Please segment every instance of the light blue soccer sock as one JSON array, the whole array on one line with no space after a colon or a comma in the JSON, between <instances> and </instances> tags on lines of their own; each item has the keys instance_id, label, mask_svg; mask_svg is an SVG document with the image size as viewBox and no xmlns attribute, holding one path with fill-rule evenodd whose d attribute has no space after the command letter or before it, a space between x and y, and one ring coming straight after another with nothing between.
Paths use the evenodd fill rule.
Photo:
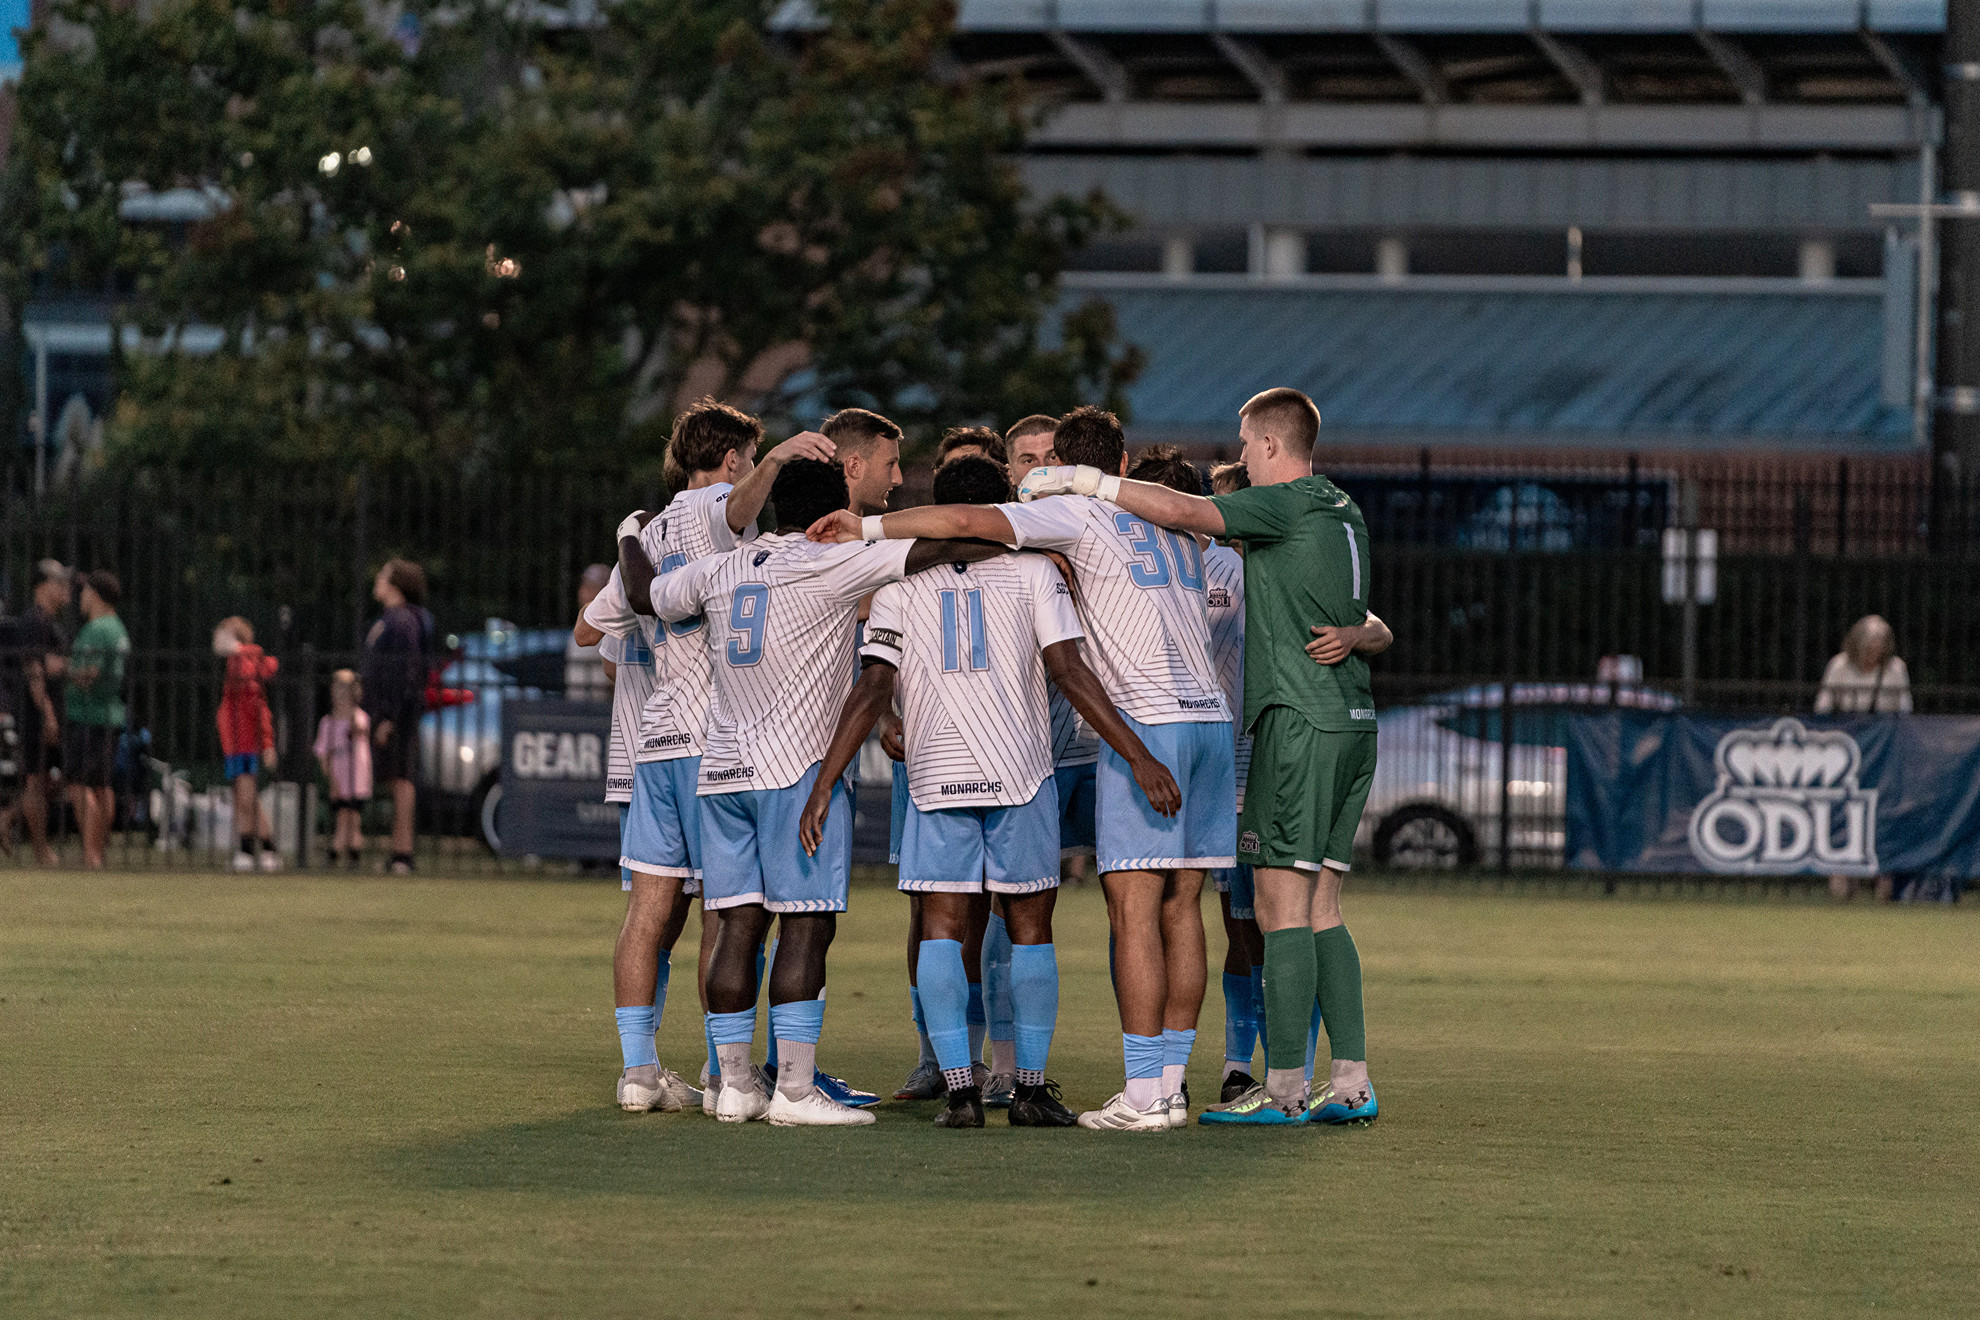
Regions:
<instances>
[{"instance_id":1,"label":"light blue soccer sock","mask_svg":"<svg viewBox=\"0 0 1980 1320\"><path fill-rule=\"evenodd\" d=\"M960 941L924 939L918 947L917 978L923 1010L939 1067L952 1088L974 1085L967 1016L969 993Z\"/></svg>"},{"instance_id":2,"label":"light blue soccer sock","mask_svg":"<svg viewBox=\"0 0 1980 1320\"><path fill-rule=\"evenodd\" d=\"M718 1058L717 1070L711 1076L720 1078L722 1085L741 1090L755 1084L748 1078L751 1071L750 1057L756 1026L756 1012L753 1006L748 1010L731 1013L705 1013L707 1032Z\"/></svg>"},{"instance_id":3,"label":"light blue soccer sock","mask_svg":"<svg viewBox=\"0 0 1980 1320\"><path fill-rule=\"evenodd\" d=\"M710 1085L718 1084L720 1075L718 1058L712 1030L709 1024L709 1015L704 1014L704 1035L707 1047L706 1076Z\"/></svg>"},{"instance_id":4,"label":"light blue soccer sock","mask_svg":"<svg viewBox=\"0 0 1980 1320\"><path fill-rule=\"evenodd\" d=\"M665 1004L670 981L671 963L671 952L663 949L659 956L653 1002L654 1026L656 1033L663 1019Z\"/></svg>"},{"instance_id":5,"label":"light blue soccer sock","mask_svg":"<svg viewBox=\"0 0 1980 1320\"><path fill-rule=\"evenodd\" d=\"M992 1046L992 1073L1011 1072L1016 1067L1013 1059L1000 1057L1014 1040L1015 1013L1012 989L1013 949L1005 920L993 911L989 918L982 950L983 983L989 1040ZM999 1044L1004 1043L1004 1051L1000 1051Z\"/></svg>"},{"instance_id":6,"label":"light blue soccer sock","mask_svg":"<svg viewBox=\"0 0 1980 1320\"><path fill-rule=\"evenodd\" d=\"M917 1033L920 1052L918 1063L936 1067L936 1057L928 1032L919 988L911 983L910 988L913 1021Z\"/></svg>"},{"instance_id":7,"label":"light blue soccer sock","mask_svg":"<svg viewBox=\"0 0 1980 1320\"><path fill-rule=\"evenodd\" d=\"M967 985L967 1007L966 1014L970 1056L972 1063L982 1060L984 1042L987 1031L987 1020L982 983L970 981Z\"/></svg>"},{"instance_id":8,"label":"light blue soccer sock","mask_svg":"<svg viewBox=\"0 0 1980 1320\"><path fill-rule=\"evenodd\" d=\"M1317 1044L1323 1025L1323 1020L1319 1002L1316 996L1310 1020L1309 1035L1306 1052L1305 1068L1306 1078L1310 1088L1314 1073L1317 1050Z\"/></svg>"},{"instance_id":9,"label":"light blue soccer sock","mask_svg":"<svg viewBox=\"0 0 1980 1320\"><path fill-rule=\"evenodd\" d=\"M1251 975L1225 972L1223 976L1226 1040L1223 1054L1227 1065L1236 1065L1236 1068L1227 1067L1225 1072L1249 1069L1256 1046L1258 1030L1258 1014Z\"/></svg>"},{"instance_id":10,"label":"light blue soccer sock","mask_svg":"<svg viewBox=\"0 0 1980 1320\"><path fill-rule=\"evenodd\" d=\"M644 1066L655 1066L658 1062L654 1039L655 1010L650 1006L617 1007L614 1011L621 1043L623 1067L627 1069Z\"/></svg>"},{"instance_id":11,"label":"light blue soccer sock","mask_svg":"<svg viewBox=\"0 0 1980 1320\"><path fill-rule=\"evenodd\" d=\"M1165 1095L1172 1096L1181 1092L1188 1062L1197 1036L1196 1029L1165 1029L1162 1034L1163 1057L1162 1084Z\"/></svg>"},{"instance_id":12,"label":"light blue soccer sock","mask_svg":"<svg viewBox=\"0 0 1980 1320\"><path fill-rule=\"evenodd\" d=\"M773 939L768 941L766 945L759 945L756 962L756 967L758 994L761 998L767 966L774 965L774 958L777 941ZM773 1077L777 1074L779 1063L779 1053L775 1030L770 1033L766 1057L766 1066Z\"/></svg>"},{"instance_id":13,"label":"light blue soccer sock","mask_svg":"<svg viewBox=\"0 0 1980 1320\"><path fill-rule=\"evenodd\" d=\"M1054 944L1012 946L1010 968L1010 995L1013 1002L1017 1076L1019 1084L1041 1086L1054 1033L1059 1002L1059 978Z\"/></svg>"},{"instance_id":14,"label":"light blue soccer sock","mask_svg":"<svg viewBox=\"0 0 1980 1320\"><path fill-rule=\"evenodd\" d=\"M1123 1052L1126 1077L1125 1098L1131 1106L1146 1111L1165 1097L1161 1090L1164 1053L1163 1036L1146 1036L1123 1033Z\"/></svg>"},{"instance_id":15,"label":"light blue soccer sock","mask_svg":"<svg viewBox=\"0 0 1980 1320\"><path fill-rule=\"evenodd\" d=\"M782 1063L777 1075L777 1089L790 1099L799 1099L809 1092L814 1084L816 1047L822 1031L825 1003L822 992L818 998L781 1004L772 1004L769 1011L773 1049L778 1041L782 1042Z\"/></svg>"}]
</instances>

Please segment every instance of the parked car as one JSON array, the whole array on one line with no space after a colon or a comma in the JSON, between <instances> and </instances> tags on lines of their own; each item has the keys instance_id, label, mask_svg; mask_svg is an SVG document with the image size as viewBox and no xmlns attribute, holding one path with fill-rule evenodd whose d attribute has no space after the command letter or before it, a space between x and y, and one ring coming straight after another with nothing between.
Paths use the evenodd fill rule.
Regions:
<instances>
[{"instance_id":1,"label":"parked car","mask_svg":"<svg viewBox=\"0 0 1980 1320\"><path fill-rule=\"evenodd\" d=\"M558 629L520 629L501 620L490 619L484 631L448 638L448 649L455 657L439 674L440 687L473 693L473 700L428 711L421 720L419 782L424 809L434 813L433 819L460 821L464 832L477 836L493 850L497 847L496 818L500 800L502 705L507 700L536 700L561 694L563 653L569 632Z\"/></svg>"},{"instance_id":2,"label":"parked car","mask_svg":"<svg viewBox=\"0 0 1980 1320\"><path fill-rule=\"evenodd\" d=\"M1377 767L1356 843L1380 865L1407 868L1467 867L1496 854L1501 842L1501 792L1503 684L1483 684L1433 695L1418 703L1382 711L1378 717ZM1676 696L1635 683L1515 683L1510 779L1503 787L1511 805L1510 845L1517 853L1557 853L1565 846L1565 728L1569 715L1611 706L1669 711L1680 704Z\"/></svg>"}]
</instances>

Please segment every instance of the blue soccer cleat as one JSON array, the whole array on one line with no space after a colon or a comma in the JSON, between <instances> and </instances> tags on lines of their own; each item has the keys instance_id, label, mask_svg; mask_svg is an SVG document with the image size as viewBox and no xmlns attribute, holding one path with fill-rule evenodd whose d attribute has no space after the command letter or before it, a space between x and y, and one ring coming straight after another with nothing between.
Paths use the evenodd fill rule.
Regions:
<instances>
[{"instance_id":1,"label":"blue soccer cleat","mask_svg":"<svg viewBox=\"0 0 1980 1320\"><path fill-rule=\"evenodd\" d=\"M878 1094L858 1089L839 1077L814 1070L814 1085L829 1098L841 1104L854 1108L864 1108L877 1104L881 1098Z\"/></svg>"},{"instance_id":2,"label":"blue soccer cleat","mask_svg":"<svg viewBox=\"0 0 1980 1320\"><path fill-rule=\"evenodd\" d=\"M1307 1114L1301 1109L1289 1111L1271 1097L1262 1084L1256 1084L1235 1100L1209 1107L1199 1117L1199 1124L1295 1125L1307 1121Z\"/></svg>"},{"instance_id":3,"label":"blue soccer cleat","mask_svg":"<svg viewBox=\"0 0 1980 1320\"><path fill-rule=\"evenodd\" d=\"M1378 1117L1378 1105L1371 1083L1365 1082L1345 1097L1339 1095L1330 1087L1318 1097L1309 1109L1307 1116L1308 1121L1336 1125L1366 1123Z\"/></svg>"}]
</instances>

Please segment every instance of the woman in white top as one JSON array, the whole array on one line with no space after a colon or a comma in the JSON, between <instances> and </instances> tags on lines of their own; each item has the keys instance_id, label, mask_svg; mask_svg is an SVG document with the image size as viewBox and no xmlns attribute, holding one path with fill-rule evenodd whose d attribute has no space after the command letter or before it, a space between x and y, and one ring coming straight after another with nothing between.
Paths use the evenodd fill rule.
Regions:
<instances>
[{"instance_id":1,"label":"woman in white top","mask_svg":"<svg viewBox=\"0 0 1980 1320\"><path fill-rule=\"evenodd\" d=\"M1874 614L1858 619L1845 636L1842 652L1833 657L1825 669L1813 710L1818 714L1910 713L1913 708L1905 662L1894 654L1894 630L1884 618Z\"/></svg>"}]
</instances>

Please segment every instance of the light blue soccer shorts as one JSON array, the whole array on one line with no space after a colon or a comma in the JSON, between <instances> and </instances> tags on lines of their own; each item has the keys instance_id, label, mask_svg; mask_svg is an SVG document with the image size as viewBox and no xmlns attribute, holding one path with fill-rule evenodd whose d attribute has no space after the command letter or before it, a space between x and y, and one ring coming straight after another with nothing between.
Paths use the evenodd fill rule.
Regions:
<instances>
[{"instance_id":1,"label":"light blue soccer shorts","mask_svg":"<svg viewBox=\"0 0 1980 1320\"><path fill-rule=\"evenodd\" d=\"M1209 876L1213 889L1229 895L1231 917L1238 919L1255 919L1255 893L1252 865L1241 863L1234 867L1214 869Z\"/></svg>"},{"instance_id":2,"label":"light blue soccer shorts","mask_svg":"<svg viewBox=\"0 0 1980 1320\"><path fill-rule=\"evenodd\" d=\"M891 781L892 792L891 799L889 863L898 865L901 859L904 825L911 801L905 765L900 762L890 762L892 768Z\"/></svg>"},{"instance_id":3,"label":"light blue soccer shorts","mask_svg":"<svg viewBox=\"0 0 1980 1320\"><path fill-rule=\"evenodd\" d=\"M684 892L697 893L702 872L701 808L695 795L701 759L695 756L635 764L633 796L622 829L622 868L649 875L682 878Z\"/></svg>"},{"instance_id":4,"label":"light blue soccer shorts","mask_svg":"<svg viewBox=\"0 0 1980 1320\"><path fill-rule=\"evenodd\" d=\"M750 790L702 796L703 879L701 892L704 908L716 910L757 903L774 913L844 912L847 905L855 801L852 780L844 776L833 787L823 840L816 854L807 856L799 839L800 819L821 768L815 762L797 783L782 789Z\"/></svg>"},{"instance_id":5,"label":"light blue soccer shorts","mask_svg":"<svg viewBox=\"0 0 1980 1320\"><path fill-rule=\"evenodd\" d=\"M1096 765L1092 761L1083 764L1058 767L1054 773L1059 805L1059 844L1061 857L1093 855L1096 849L1095 817L1096 807Z\"/></svg>"},{"instance_id":6,"label":"light blue soccer shorts","mask_svg":"<svg viewBox=\"0 0 1980 1320\"><path fill-rule=\"evenodd\" d=\"M1046 776L1029 801L1021 805L965 807L927 811L911 805L904 826L899 888L906 892L1031 894L1060 884L1058 835L1059 805L1053 776Z\"/></svg>"},{"instance_id":7,"label":"light blue soccer shorts","mask_svg":"<svg viewBox=\"0 0 1980 1320\"><path fill-rule=\"evenodd\" d=\"M1123 713L1124 719L1156 759L1169 769L1181 791L1182 805L1175 817L1163 817L1149 804L1122 757L1103 742L1097 772L1097 869L1104 874L1111 871L1227 868L1236 865L1235 769L1232 735L1228 721L1144 725Z\"/></svg>"}]
</instances>

